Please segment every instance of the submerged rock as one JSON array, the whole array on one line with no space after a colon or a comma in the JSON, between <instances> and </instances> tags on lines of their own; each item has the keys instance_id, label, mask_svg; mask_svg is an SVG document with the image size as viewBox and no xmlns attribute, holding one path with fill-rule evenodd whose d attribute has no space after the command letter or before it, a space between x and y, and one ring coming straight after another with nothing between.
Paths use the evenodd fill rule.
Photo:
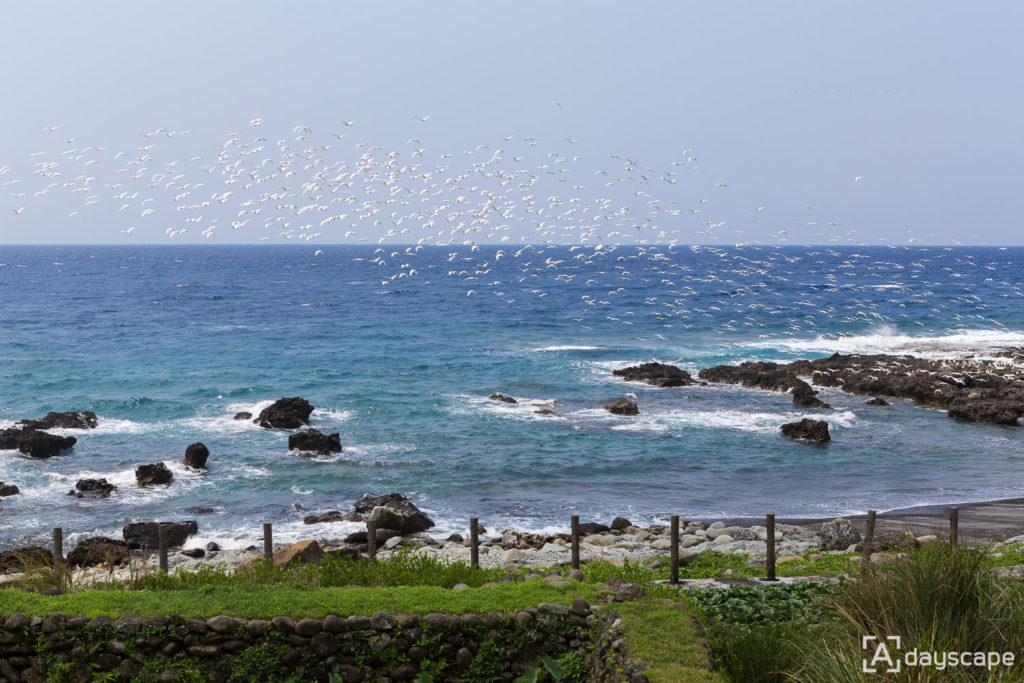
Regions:
<instances>
[{"instance_id":1,"label":"submerged rock","mask_svg":"<svg viewBox=\"0 0 1024 683\"><path fill-rule=\"evenodd\" d=\"M654 386L666 388L673 387L689 386L697 383L689 373L675 366L656 362L649 362L636 366L632 366L612 371L613 375L622 377L628 381L640 381Z\"/></svg>"},{"instance_id":2,"label":"submerged rock","mask_svg":"<svg viewBox=\"0 0 1024 683\"><path fill-rule=\"evenodd\" d=\"M17 486L13 485L6 484L2 481L0 481L0 497L4 497L14 495L19 493L19 489Z\"/></svg>"},{"instance_id":3,"label":"submerged rock","mask_svg":"<svg viewBox=\"0 0 1024 683\"><path fill-rule=\"evenodd\" d=\"M783 435L795 439L803 439L812 441L816 443L824 443L830 441L830 436L827 422L805 418L799 422L783 424L780 429Z\"/></svg>"},{"instance_id":4,"label":"submerged rock","mask_svg":"<svg viewBox=\"0 0 1024 683\"><path fill-rule=\"evenodd\" d=\"M235 414L233 418L235 420L248 420L252 419L252 413L250 412L243 411Z\"/></svg>"},{"instance_id":5,"label":"submerged rock","mask_svg":"<svg viewBox=\"0 0 1024 683\"><path fill-rule=\"evenodd\" d=\"M18 448L19 452L33 458L48 458L73 447L77 442L76 437L63 437L36 430L26 430L21 433Z\"/></svg>"},{"instance_id":6,"label":"submerged rock","mask_svg":"<svg viewBox=\"0 0 1024 683\"><path fill-rule=\"evenodd\" d=\"M340 436L338 432L325 435L318 430L312 428L306 431L293 434L289 436L288 443L289 450L295 450L323 455L335 452L341 452Z\"/></svg>"},{"instance_id":7,"label":"submerged rock","mask_svg":"<svg viewBox=\"0 0 1024 683\"><path fill-rule=\"evenodd\" d=\"M511 404L518 404L517 400L512 397L499 393L494 393L487 398Z\"/></svg>"},{"instance_id":8,"label":"submerged rock","mask_svg":"<svg viewBox=\"0 0 1024 683\"><path fill-rule=\"evenodd\" d=\"M628 416L634 416L639 414L637 403L624 399L619 399L610 404L604 406L604 409L613 414Z\"/></svg>"},{"instance_id":9,"label":"submerged rock","mask_svg":"<svg viewBox=\"0 0 1024 683\"><path fill-rule=\"evenodd\" d=\"M280 398L271 405L261 411L259 415L253 422L264 428L281 429L293 429L308 425L310 416L314 409L312 405L302 397L293 397L291 398Z\"/></svg>"},{"instance_id":10,"label":"submerged rock","mask_svg":"<svg viewBox=\"0 0 1024 683\"><path fill-rule=\"evenodd\" d=\"M890 404L889 402L879 397L877 397L870 400L865 403L866 405L879 406L889 406Z\"/></svg>"}]
</instances>

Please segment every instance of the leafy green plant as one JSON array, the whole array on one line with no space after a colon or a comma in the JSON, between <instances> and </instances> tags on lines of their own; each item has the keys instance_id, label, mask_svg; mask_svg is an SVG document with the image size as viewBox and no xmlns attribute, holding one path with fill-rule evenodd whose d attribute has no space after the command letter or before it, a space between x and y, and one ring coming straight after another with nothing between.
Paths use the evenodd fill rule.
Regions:
<instances>
[{"instance_id":1,"label":"leafy green plant","mask_svg":"<svg viewBox=\"0 0 1024 683\"><path fill-rule=\"evenodd\" d=\"M487 683L500 680L503 673L502 663L499 647L495 641L486 638L480 644L476 653L469 666L466 680L475 683Z\"/></svg>"}]
</instances>

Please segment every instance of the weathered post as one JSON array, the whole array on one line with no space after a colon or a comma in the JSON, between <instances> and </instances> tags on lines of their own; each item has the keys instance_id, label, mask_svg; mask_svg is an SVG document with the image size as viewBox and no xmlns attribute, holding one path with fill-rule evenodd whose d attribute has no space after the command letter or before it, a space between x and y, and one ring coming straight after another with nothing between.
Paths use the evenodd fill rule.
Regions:
<instances>
[{"instance_id":1,"label":"weathered post","mask_svg":"<svg viewBox=\"0 0 1024 683\"><path fill-rule=\"evenodd\" d=\"M580 570L579 523L579 515L571 515L571 564L573 570Z\"/></svg>"},{"instance_id":2,"label":"weathered post","mask_svg":"<svg viewBox=\"0 0 1024 683\"><path fill-rule=\"evenodd\" d=\"M679 583L679 515L671 515L670 543L670 583L674 585Z\"/></svg>"},{"instance_id":3,"label":"weathered post","mask_svg":"<svg viewBox=\"0 0 1024 683\"><path fill-rule=\"evenodd\" d=\"M64 559L63 554L63 531L61 527L55 527L53 530L53 563L54 569L58 569L62 567Z\"/></svg>"},{"instance_id":4,"label":"weathered post","mask_svg":"<svg viewBox=\"0 0 1024 683\"><path fill-rule=\"evenodd\" d=\"M949 537L951 545L957 545L958 541L958 531L959 507L949 507Z\"/></svg>"},{"instance_id":5,"label":"weathered post","mask_svg":"<svg viewBox=\"0 0 1024 683\"><path fill-rule=\"evenodd\" d=\"M271 567L273 563L273 551L272 528L272 523L263 523L264 555L266 566Z\"/></svg>"},{"instance_id":6,"label":"weathered post","mask_svg":"<svg viewBox=\"0 0 1024 683\"><path fill-rule=\"evenodd\" d=\"M766 566L767 572L766 581L776 581L776 554L775 531L775 515L770 513L766 515L766 539L767 549Z\"/></svg>"},{"instance_id":7,"label":"weathered post","mask_svg":"<svg viewBox=\"0 0 1024 683\"><path fill-rule=\"evenodd\" d=\"M473 517L470 520L470 536L471 566L475 567L479 566L479 542L478 519L479 518Z\"/></svg>"},{"instance_id":8,"label":"weathered post","mask_svg":"<svg viewBox=\"0 0 1024 683\"><path fill-rule=\"evenodd\" d=\"M375 556L377 551L377 525L376 521L368 521L366 522L367 532L367 555L371 560L375 560Z\"/></svg>"},{"instance_id":9,"label":"weathered post","mask_svg":"<svg viewBox=\"0 0 1024 683\"><path fill-rule=\"evenodd\" d=\"M866 574L870 569L871 556L876 514L876 510L869 510L866 522L866 526L863 545L861 564L861 573Z\"/></svg>"},{"instance_id":10,"label":"weathered post","mask_svg":"<svg viewBox=\"0 0 1024 683\"><path fill-rule=\"evenodd\" d=\"M158 551L159 571L165 574L168 572L168 552L167 529L164 523L158 523L157 531L158 537Z\"/></svg>"}]
</instances>

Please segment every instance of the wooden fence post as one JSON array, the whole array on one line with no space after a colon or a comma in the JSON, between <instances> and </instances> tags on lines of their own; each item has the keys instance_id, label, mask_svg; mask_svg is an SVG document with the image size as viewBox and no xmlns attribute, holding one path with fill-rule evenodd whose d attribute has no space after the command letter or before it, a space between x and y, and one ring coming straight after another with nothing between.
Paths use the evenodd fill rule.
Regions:
<instances>
[{"instance_id":1,"label":"wooden fence post","mask_svg":"<svg viewBox=\"0 0 1024 683\"><path fill-rule=\"evenodd\" d=\"M375 560L377 549L377 525L376 521L368 521L366 522L367 532L367 555L371 560Z\"/></svg>"},{"instance_id":2,"label":"wooden fence post","mask_svg":"<svg viewBox=\"0 0 1024 683\"><path fill-rule=\"evenodd\" d=\"M766 566L767 572L766 581L776 581L776 554L775 531L775 515L770 513L766 515L766 535L767 551Z\"/></svg>"},{"instance_id":3,"label":"wooden fence post","mask_svg":"<svg viewBox=\"0 0 1024 683\"><path fill-rule=\"evenodd\" d=\"M864 537L861 564L861 573L864 574L870 570L870 566L876 514L876 510L869 510L866 523L866 528Z\"/></svg>"},{"instance_id":4,"label":"wooden fence post","mask_svg":"<svg viewBox=\"0 0 1024 683\"><path fill-rule=\"evenodd\" d=\"M168 552L167 529L164 523L158 523L158 547L159 569L165 575L168 571Z\"/></svg>"},{"instance_id":5,"label":"wooden fence post","mask_svg":"<svg viewBox=\"0 0 1024 683\"><path fill-rule=\"evenodd\" d=\"M63 549L63 531L61 527L55 527L53 530L53 565L55 570L61 568L64 562Z\"/></svg>"},{"instance_id":6,"label":"wooden fence post","mask_svg":"<svg viewBox=\"0 0 1024 683\"><path fill-rule=\"evenodd\" d=\"M269 567L273 565L273 550L272 527L272 523L263 523L264 555L266 566Z\"/></svg>"},{"instance_id":7,"label":"wooden fence post","mask_svg":"<svg viewBox=\"0 0 1024 683\"><path fill-rule=\"evenodd\" d=\"M958 507L949 507L949 537L951 545L957 545L958 541L958 531L959 509Z\"/></svg>"},{"instance_id":8,"label":"wooden fence post","mask_svg":"<svg viewBox=\"0 0 1024 683\"><path fill-rule=\"evenodd\" d=\"M571 515L571 564L573 570L580 570L580 555L579 520L579 515Z\"/></svg>"},{"instance_id":9,"label":"wooden fence post","mask_svg":"<svg viewBox=\"0 0 1024 683\"><path fill-rule=\"evenodd\" d=\"M679 515L671 515L670 545L670 583L674 585L679 583Z\"/></svg>"},{"instance_id":10,"label":"wooden fence post","mask_svg":"<svg viewBox=\"0 0 1024 683\"><path fill-rule=\"evenodd\" d=\"M479 566L479 543L478 518L474 517L470 517L470 538L471 542L470 546L471 556L471 566L475 567Z\"/></svg>"}]
</instances>

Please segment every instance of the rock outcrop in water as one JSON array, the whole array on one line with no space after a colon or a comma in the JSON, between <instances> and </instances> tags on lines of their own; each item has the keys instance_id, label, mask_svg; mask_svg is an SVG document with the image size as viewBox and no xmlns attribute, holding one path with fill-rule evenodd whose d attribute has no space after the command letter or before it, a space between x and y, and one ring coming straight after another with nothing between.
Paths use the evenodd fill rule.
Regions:
<instances>
[{"instance_id":1,"label":"rock outcrop in water","mask_svg":"<svg viewBox=\"0 0 1024 683\"><path fill-rule=\"evenodd\" d=\"M290 435L288 441L288 450L294 450L322 455L342 451L339 433L324 434L314 428Z\"/></svg>"},{"instance_id":2,"label":"rock outcrop in water","mask_svg":"<svg viewBox=\"0 0 1024 683\"><path fill-rule=\"evenodd\" d=\"M631 401L624 399L620 399L604 406L605 410L613 414L627 416L634 416L639 414L639 410L637 404Z\"/></svg>"},{"instance_id":3,"label":"rock outcrop in water","mask_svg":"<svg viewBox=\"0 0 1024 683\"><path fill-rule=\"evenodd\" d=\"M186 466L198 469L205 469L207 460L209 456L209 450L203 443L197 442L187 447L183 462Z\"/></svg>"},{"instance_id":4,"label":"rock outcrop in water","mask_svg":"<svg viewBox=\"0 0 1024 683\"><path fill-rule=\"evenodd\" d=\"M783 435L795 439L800 439L812 441L816 443L825 443L831 440L827 422L804 418L800 422L783 424L780 429Z\"/></svg>"},{"instance_id":5,"label":"rock outcrop in water","mask_svg":"<svg viewBox=\"0 0 1024 683\"><path fill-rule=\"evenodd\" d=\"M173 474L166 466L163 462L159 462L139 466L136 470L136 479L139 486L149 486L169 483L173 479Z\"/></svg>"},{"instance_id":6,"label":"rock outcrop in water","mask_svg":"<svg viewBox=\"0 0 1024 683\"><path fill-rule=\"evenodd\" d=\"M168 547L180 547L184 544L188 536L196 534L198 530L197 522L189 520L181 522L142 522L127 524L122 530L122 535L129 548L138 549L156 550L159 546L158 538L158 529L162 524L166 529Z\"/></svg>"},{"instance_id":7,"label":"rock outcrop in water","mask_svg":"<svg viewBox=\"0 0 1024 683\"><path fill-rule=\"evenodd\" d=\"M700 370L698 375L702 380L732 384L739 384L746 387L786 393L791 392L793 396L793 403L798 406L830 409L829 405L816 398L816 393L808 383L798 377L796 372L788 367L769 362L745 362L737 366L725 365Z\"/></svg>"},{"instance_id":8,"label":"rock outcrop in water","mask_svg":"<svg viewBox=\"0 0 1024 683\"><path fill-rule=\"evenodd\" d=\"M14 495L19 493L19 488L14 485L6 484L2 481L0 481L0 497L5 497Z\"/></svg>"},{"instance_id":9,"label":"rock outcrop in water","mask_svg":"<svg viewBox=\"0 0 1024 683\"><path fill-rule=\"evenodd\" d=\"M49 429L94 429L98 423L98 419L94 412L90 411L56 412L51 411L44 418L37 420L24 419L17 423L21 427L28 429L44 430Z\"/></svg>"},{"instance_id":10,"label":"rock outcrop in water","mask_svg":"<svg viewBox=\"0 0 1024 683\"><path fill-rule=\"evenodd\" d=\"M67 495L74 496L78 498L92 497L99 498L104 498L108 497L117 491L117 486L109 483L105 479L84 479L77 482L74 490L69 491Z\"/></svg>"},{"instance_id":11,"label":"rock outcrop in water","mask_svg":"<svg viewBox=\"0 0 1024 683\"><path fill-rule=\"evenodd\" d=\"M518 403L516 399L512 397L499 393L495 393L487 397L491 400L495 400L511 404L516 404Z\"/></svg>"},{"instance_id":12,"label":"rock outcrop in water","mask_svg":"<svg viewBox=\"0 0 1024 683\"><path fill-rule=\"evenodd\" d=\"M20 434L18 445L19 452L33 458L48 458L73 447L77 442L76 437L63 437L32 429L27 429Z\"/></svg>"},{"instance_id":13,"label":"rock outcrop in water","mask_svg":"<svg viewBox=\"0 0 1024 683\"><path fill-rule=\"evenodd\" d=\"M1016 425L1024 411L1024 372L1019 365L987 360L928 360L909 356L842 354L837 353L827 358L812 360L802 360L783 365L771 363L745 363L738 366L720 366L700 371L700 378L780 391L798 386L801 377L809 377L819 386L836 387L847 393L880 397L887 396L910 399L917 404L946 410L950 418L964 421Z\"/></svg>"},{"instance_id":14,"label":"rock outcrop in water","mask_svg":"<svg viewBox=\"0 0 1024 683\"><path fill-rule=\"evenodd\" d=\"M628 381L638 381L662 388L689 386L697 383L687 372L675 366L656 362L649 362L636 366L632 366L612 371L613 375L621 377Z\"/></svg>"},{"instance_id":15,"label":"rock outcrop in water","mask_svg":"<svg viewBox=\"0 0 1024 683\"><path fill-rule=\"evenodd\" d=\"M314 409L312 405L302 397L294 397L290 398L280 398L271 405L261 411L259 415L254 421L259 426L272 429L294 429L308 425L310 416Z\"/></svg>"}]
</instances>

